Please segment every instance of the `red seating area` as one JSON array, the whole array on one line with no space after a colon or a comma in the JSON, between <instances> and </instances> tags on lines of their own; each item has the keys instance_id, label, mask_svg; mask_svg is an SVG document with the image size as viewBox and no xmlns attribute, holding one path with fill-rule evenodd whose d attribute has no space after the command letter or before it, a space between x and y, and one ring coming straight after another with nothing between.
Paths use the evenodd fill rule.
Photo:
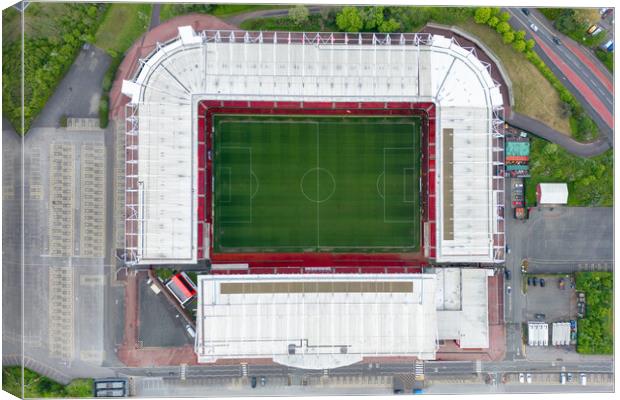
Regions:
<instances>
[{"instance_id":1,"label":"red seating area","mask_svg":"<svg viewBox=\"0 0 620 400\"><path fill-rule=\"evenodd\" d=\"M249 263L250 269L246 273L315 273L319 272L336 273L391 273L420 272L422 267L427 265L424 249L424 223L428 222L430 229L429 248L427 253L431 258L435 256L435 127L435 107L433 103L389 102L282 102L274 101L202 100L198 106L198 233L197 237L198 259L206 258L205 246L209 246L209 257L213 263ZM212 118L214 114L329 115L416 115L422 117L422 197L423 215L421 227L421 236L420 251L416 253L345 253L213 253L212 242L204 243L206 226L210 226L209 238L213 237L211 196L213 191L212 184L212 161L208 155L212 149ZM214 273L244 273L243 271L214 271Z\"/></svg>"}]
</instances>

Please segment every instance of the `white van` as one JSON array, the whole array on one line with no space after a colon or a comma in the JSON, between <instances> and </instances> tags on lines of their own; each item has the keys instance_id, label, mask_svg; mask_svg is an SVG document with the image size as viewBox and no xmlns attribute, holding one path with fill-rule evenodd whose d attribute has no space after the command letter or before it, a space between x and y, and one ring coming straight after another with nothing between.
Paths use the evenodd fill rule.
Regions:
<instances>
[{"instance_id":1,"label":"white van","mask_svg":"<svg viewBox=\"0 0 620 400\"><path fill-rule=\"evenodd\" d=\"M188 324L185 327L186 332L193 338L195 338L196 334L196 333L193 327Z\"/></svg>"}]
</instances>

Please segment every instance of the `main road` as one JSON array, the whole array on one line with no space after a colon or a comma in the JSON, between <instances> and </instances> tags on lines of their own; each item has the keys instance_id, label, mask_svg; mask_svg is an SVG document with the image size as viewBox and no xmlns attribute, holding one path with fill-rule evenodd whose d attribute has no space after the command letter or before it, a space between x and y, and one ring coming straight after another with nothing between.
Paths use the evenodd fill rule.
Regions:
<instances>
[{"instance_id":1,"label":"main road","mask_svg":"<svg viewBox=\"0 0 620 400\"><path fill-rule=\"evenodd\" d=\"M529 15L525 15L520 8L508 8L507 11L512 15L511 22L515 29L524 30L535 39L537 45L534 49L537 53L561 80L582 105L598 126L602 136L613 146L613 111L614 106L613 87L613 77L598 60L593 59L589 51L582 49L580 45L556 31L551 24L538 10L530 9ZM560 44L555 43L554 38L560 38ZM532 29L532 25L536 26L537 30Z\"/></svg>"}]
</instances>

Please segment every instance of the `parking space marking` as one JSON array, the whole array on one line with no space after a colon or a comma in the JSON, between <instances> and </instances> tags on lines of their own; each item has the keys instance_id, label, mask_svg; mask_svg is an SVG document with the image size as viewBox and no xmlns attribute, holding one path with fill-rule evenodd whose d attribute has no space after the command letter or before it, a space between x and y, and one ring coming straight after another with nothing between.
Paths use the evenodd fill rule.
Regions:
<instances>
[{"instance_id":1,"label":"parking space marking","mask_svg":"<svg viewBox=\"0 0 620 400\"><path fill-rule=\"evenodd\" d=\"M104 145L96 144L83 144L81 147L80 176L80 213L80 255L84 257L104 257L105 253L105 151Z\"/></svg>"},{"instance_id":2,"label":"parking space marking","mask_svg":"<svg viewBox=\"0 0 620 400\"><path fill-rule=\"evenodd\" d=\"M49 178L50 182L49 215L48 237L49 241L49 250L50 256L57 257L69 257L73 255L74 217L74 206L75 202L74 193L75 188L74 175L74 145L69 143L52 143L50 146L50 159Z\"/></svg>"},{"instance_id":3,"label":"parking space marking","mask_svg":"<svg viewBox=\"0 0 620 400\"><path fill-rule=\"evenodd\" d=\"M51 357L56 357L69 362L73 357L74 351L74 313L73 300L74 296L73 285L73 269L70 267L49 267L49 292L48 317L49 353Z\"/></svg>"}]
</instances>

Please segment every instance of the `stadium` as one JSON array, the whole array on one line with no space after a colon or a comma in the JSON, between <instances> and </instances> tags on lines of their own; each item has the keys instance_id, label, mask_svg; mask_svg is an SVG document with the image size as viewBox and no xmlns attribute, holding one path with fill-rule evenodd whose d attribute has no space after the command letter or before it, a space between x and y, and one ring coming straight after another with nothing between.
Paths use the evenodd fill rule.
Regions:
<instances>
[{"instance_id":1,"label":"stadium","mask_svg":"<svg viewBox=\"0 0 620 400\"><path fill-rule=\"evenodd\" d=\"M366 289L354 293L380 292L378 282L403 279L414 296L401 299L430 305L414 313L431 316L427 328L410 347L388 349L375 345L375 354L416 355L423 359L433 358L440 336L468 342L461 330L435 320L435 283L418 293L419 282L440 280L437 274L419 273L428 265L492 266L504 261L503 102L498 83L491 77L489 64L478 60L475 49L461 47L454 38L422 33L391 34L216 31L195 32L191 26L179 27L177 35L143 58L132 80L123 81L122 92L131 99L126 107L126 185L125 262L132 266L208 264L213 277L223 274L234 280L246 278L260 281L265 273L288 281L287 290L273 289L305 304L308 284L320 303L324 296L340 296L336 280L358 281ZM199 281L199 312L196 346L198 357L207 363L218 358L204 353L219 333L203 330L209 311L205 298L222 295L206 291L215 284L203 275ZM349 364L363 359L365 339L349 345L360 351L335 357L344 347L326 343L331 361L315 361L317 368ZM242 348L222 358L276 356L276 350ZM282 353L287 365L314 365L297 359L298 354ZM471 342L477 348L488 346L488 336ZM462 277L451 281L459 291L464 286ZM400 289L389 290L388 306ZM479 293L486 308L486 286ZM303 341L309 332L296 333L296 338ZM312 281L300 283L299 272ZM393 330L379 334L393 339ZM259 290L250 285L236 290ZM351 273L336 279L332 273ZM303 355L314 350L306 346Z\"/></svg>"}]
</instances>

